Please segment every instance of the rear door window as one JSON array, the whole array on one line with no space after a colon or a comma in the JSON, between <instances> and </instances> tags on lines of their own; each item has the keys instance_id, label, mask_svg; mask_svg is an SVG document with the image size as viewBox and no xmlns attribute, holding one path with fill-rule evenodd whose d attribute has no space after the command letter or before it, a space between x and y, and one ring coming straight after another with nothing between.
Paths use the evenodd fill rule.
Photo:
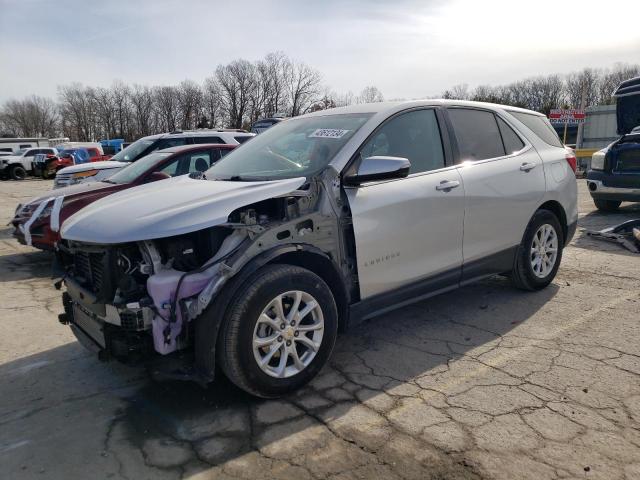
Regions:
<instances>
[{"instance_id":1,"label":"rear door window","mask_svg":"<svg viewBox=\"0 0 640 480\"><path fill-rule=\"evenodd\" d=\"M474 161L500 157L505 155L505 150L499 128L494 113L482 110L459 108L449 108L448 112L454 131L458 146L461 161Z\"/></svg>"},{"instance_id":2,"label":"rear door window","mask_svg":"<svg viewBox=\"0 0 640 480\"><path fill-rule=\"evenodd\" d=\"M211 153L210 151L206 151L202 152L195 152L189 155L189 160L188 169L187 173L198 172L203 172L209 169L212 164Z\"/></svg>"},{"instance_id":3,"label":"rear door window","mask_svg":"<svg viewBox=\"0 0 640 480\"><path fill-rule=\"evenodd\" d=\"M522 112L508 111L512 115L524 124L546 143L552 146L563 147L562 142L546 117Z\"/></svg>"},{"instance_id":4,"label":"rear door window","mask_svg":"<svg viewBox=\"0 0 640 480\"><path fill-rule=\"evenodd\" d=\"M410 174L429 171L445 167L445 159L439 128L434 109L427 109L407 112L392 118L381 126L367 141L360 150L361 159L373 156L390 156L406 158L411 162Z\"/></svg>"},{"instance_id":5,"label":"rear door window","mask_svg":"<svg viewBox=\"0 0 640 480\"><path fill-rule=\"evenodd\" d=\"M519 151L524 147L524 143L521 139L511 127L503 120L500 117L496 117L504 145L507 156Z\"/></svg>"},{"instance_id":6,"label":"rear door window","mask_svg":"<svg viewBox=\"0 0 640 480\"><path fill-rule=\"evenodd\" d=\"M203 151L189 152L179 156L170 166L165 167L162 171L172 176L177 176L184 175L195 172L203 172L209 169L210 167L217 159L212 162L212 152L207 150L208 151Z\"/></svg>"}]
</instances>

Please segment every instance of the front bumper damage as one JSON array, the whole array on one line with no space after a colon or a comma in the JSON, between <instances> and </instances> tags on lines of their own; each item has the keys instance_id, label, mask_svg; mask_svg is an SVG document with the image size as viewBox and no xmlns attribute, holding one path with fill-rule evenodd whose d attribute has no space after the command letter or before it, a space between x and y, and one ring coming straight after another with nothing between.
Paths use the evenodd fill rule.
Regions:
<instances>
[{"instance_id":1,"label":"front bumper damage","mask_svg":"<svg viewBox=\"0 0 640 480\"><path fill-rule=\"evenodd\" d=\"M143 240L125 244L99 245L63 240L59 246L67 264L63 273L66 290L63 297L65 312L60 317L61 323L68 324L79 341L93 351L103 360L114 359L127 363L145 363L158 377L193 380L203 383L213 380L215 357L209 338L215 340L229 291L233 290L231 280L246 279L245 275L281 255L294 255L302 251L312 251L334 265L339 274L343 256L341 224L333 209L319 209L317 190L297 192L265 201L266 205L255 204L242 208L230 215L227 222L201 231L157 240ZM218 240L207 260L188 269L174 252L198 252L194 235L210 235L217 232ZM137 277L137 288L128 288L123 278ZM82 270L68 265L69 259L76 263L82 258ZM120 280L112 280L114 269L121 269ZM195 244L183 244L184 238L192 238ZM174 243L179 246L169 250L167 245ZM129 249L124 256L119 253L121 249ZM134 249L140 256L131 255Z\"/></svg>"}]
</instances>

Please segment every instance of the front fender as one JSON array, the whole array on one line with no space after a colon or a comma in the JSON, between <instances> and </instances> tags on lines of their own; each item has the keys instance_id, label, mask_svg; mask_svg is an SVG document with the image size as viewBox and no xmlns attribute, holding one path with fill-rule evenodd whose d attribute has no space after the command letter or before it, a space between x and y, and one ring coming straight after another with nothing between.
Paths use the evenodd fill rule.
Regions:
<instances>
[{"instance_id":1,"label":"front fender","mask_svg":"<svg viewBox=\"0 0 640 480\"><path fill-rule=\"evenodd\" d=\"M292 263L286 259L290 254L304 253L318 256L331 263L342 282L341 291L346 292L343 278L335 264L327 254L312 245L299 243L294 243L276 246L257 255L242 265L237 272L224 283L205 309L194 321L195 336L194 340L195 360L195 367L200 377L206 381L213 381L215 372L215 365L216 349L220 326L225 315L227 306L231 303L236 292L260 268L271 263L277 263L278 258L283 258L283 263ZM346 294L341 298L336 299L343 312L348 302ZM330 286L333 292L335 286Z\"/></svg>"}]
</instances>

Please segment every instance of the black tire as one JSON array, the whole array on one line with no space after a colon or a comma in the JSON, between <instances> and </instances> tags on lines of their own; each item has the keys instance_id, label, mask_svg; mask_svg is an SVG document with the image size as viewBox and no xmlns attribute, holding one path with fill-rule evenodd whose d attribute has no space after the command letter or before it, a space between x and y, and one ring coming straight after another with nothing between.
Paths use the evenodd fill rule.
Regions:
<instances>
[{"instance_id":1,"label":"black tire","mask_svg":"<svg viewBox=\"0 0 640 480\"><path fill-rule=\"evenodd\" d=\"M221 328L217 351L219 361L223 372L235 385L253 395L264 398L275 398L291 392L305 385L319 372L330 356L337 336L338 318L336 303L330 289L322 279L311 271L295 266L278 264L263 267L238 289L226 310ZM298 290L312 295L320 306L324 320L324 332L320 345L315 356L303 370L289 377L283 378L276 378L265 373L258 365L253 352L253 335L259 316L272 299L283 293L292 290Z\"/></svg>"},{"instance_id":2,"label":"black tire","mask_svg":"<svg viewBox=\"0 0 640 480\"><path fill-rule=\"evenodd\" d=\"M23 180L26 178L27 174L26 170L20 165L13 165L15 166L11 166L9 172L9 176L14 180Z\"/></svg>"},{"instance_id":3,"label":"black tire","mask_svg":"<svg viewBox=\"0 0 640 480\"><path fill-rule=\"evenodd\" d=\"M510 277L515 287L521 289L531 291L539 290L549 285L554 278L560 265L562 257L562 253L564 245L564 236L560 223L555 214L547 210L538 210L531 219L526 229L522 240L517 252L512 272ZM531 251L533 244L535 235L544 224L552 226L555 231L557 238L557 252L555 263L550 271L545 277L541 278L535 274L531 261Z\"/></svg>"},{"instance_id":4,"label":"black tire","mask_svg":"<svg viewBox=\"0 0 640 480\"><path fill-rule=\"evenodd\" d=\"M613 212L617 211L620 206L622 202L613 200L594 199L594 203L598 210L605 212Z\"/></svg>"}]
</instances>

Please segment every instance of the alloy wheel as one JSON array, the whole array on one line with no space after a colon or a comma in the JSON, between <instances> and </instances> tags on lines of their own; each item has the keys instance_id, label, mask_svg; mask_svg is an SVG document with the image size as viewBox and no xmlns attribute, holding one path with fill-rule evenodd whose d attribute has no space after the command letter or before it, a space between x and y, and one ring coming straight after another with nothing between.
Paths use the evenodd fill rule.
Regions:
<instances>
[{"instance_id":1,"label":"alloy wheel","mask_svg":"<svg viewBox=\"0 0 640 480\"><path fill-rule=\"evenodd\" d=\"M277 378L287 378L302 372L313 360L321 347L324 330L324 320L322 310L317 300L311 295L302 291L295 290L283 293L277 296L269 302L260 315L254 329L252 342L254 357L259 367L264 373Z\"/></svg>"},{"instance_id":2,"label":"alloy wheel","mask_svg":"<svg viewBox=\"0 0 640 480\"><path fill-rule=\"evenodd\" d=\"M539 278L545 278L550 274L554 267L557 260L558 248L558 236L554 227L549 224L543 224L536 232L533 238L530 253L531 266L535 276Z\"/></svg>"}]
</instances>

